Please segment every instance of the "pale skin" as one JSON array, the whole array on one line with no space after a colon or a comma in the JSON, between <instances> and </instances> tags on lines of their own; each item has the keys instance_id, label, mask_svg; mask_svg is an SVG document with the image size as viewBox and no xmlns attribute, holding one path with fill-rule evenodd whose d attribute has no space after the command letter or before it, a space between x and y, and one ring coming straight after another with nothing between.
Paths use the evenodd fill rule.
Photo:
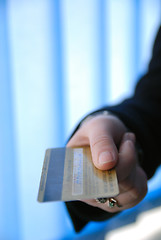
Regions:
<instances>
[{"instance_id":1,"label":"pale skin","mask_svg":"<svg viewBox=\"0 0 161 240\"><path fill-rule=\"evenodd\" d=\"M135 147L135 135L127 130L127 129L123 122L115 116L111 115L104 116L100 114L85 122L81 126L73 136L68 143L67 146L70 147L84 146L89 145L91 149L93 164L99 169L103 170L107 170L115 167L116 169L119 185L120 194L115 197L121 207L116 207L110 208L107 203L97 203L95 199L87 200L82 201L92 206L97 207L109 212L116 212L124 210L132 207L138 204L145 196L147 192L147 179L146 175L144 171L139 164L138 161L137 151Z\"/></svg>"}]
</instances>

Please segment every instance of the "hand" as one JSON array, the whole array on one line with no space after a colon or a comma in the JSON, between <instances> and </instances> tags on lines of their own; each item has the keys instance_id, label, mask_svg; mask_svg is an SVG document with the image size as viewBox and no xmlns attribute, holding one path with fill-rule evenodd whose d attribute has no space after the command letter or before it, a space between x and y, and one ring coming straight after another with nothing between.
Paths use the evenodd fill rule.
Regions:
<instances>
[{"instance_id":1,"label":"hand","mask_svg":"<svg viewBox=\"0 0 161 240\"><path fill-rule=\"evenodd\" d=\"M107 170L115 167L116 169L119 185L120 194L115 198L122 207L109 208L106 203L102 204L98 203L94 199L90 200L84 200L83 202L102 209L109 212L115 212L130 208L134 206L142 200L146 194L147 190L147 179L146 175L143 170L140 166L138 162L137 153L135 147L135 135L132 133L127 133L127 130L124 124L117 117L110 115L104 116L100 115L91 119L83 124L74 135L70 140L67 145L69 147L74 147L81 146L90 145L91 149L92 157L93 162L96 167L102 170Z\"/></svg>"}]
</instances>

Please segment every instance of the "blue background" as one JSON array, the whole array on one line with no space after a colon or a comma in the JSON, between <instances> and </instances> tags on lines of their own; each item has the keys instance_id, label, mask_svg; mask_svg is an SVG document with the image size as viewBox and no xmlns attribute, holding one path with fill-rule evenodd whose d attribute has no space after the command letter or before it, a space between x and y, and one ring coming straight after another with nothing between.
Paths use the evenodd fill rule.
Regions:
<instances>
[{"instance_id":1,"label":"blue background","mask_svg":"<svg viewBox=\"0 0 161 240\"><path fill-rule=\"evenodd\" d=\"M70 219L63 203L54 203L38 204L37 196L45 150L51 147L64 146L67 138L78 121L87 113L105 104L114 104L131 95L137 80L146 71L151 54L152 45L160 22L161 4L159 0L144 0L140 1L124 0L62 0L0 0L0 167L0 239L6 240L15 239L31 240L62 239L75 239L80 235L75 235ZM158 200L159 188L159 174L152 182L150 186L150 192L146 199L156 197ZM84 235L95 231L96 227L100 231L110 223L105 222L100 224L92 223L80 234ZM136 210L130 213L131 216L135 216ZM120 224L115 221L114 227ZM122 215L123 220L127 218ZM129 213L125 211L125 215Z\"/></svg>"}]
</instances>

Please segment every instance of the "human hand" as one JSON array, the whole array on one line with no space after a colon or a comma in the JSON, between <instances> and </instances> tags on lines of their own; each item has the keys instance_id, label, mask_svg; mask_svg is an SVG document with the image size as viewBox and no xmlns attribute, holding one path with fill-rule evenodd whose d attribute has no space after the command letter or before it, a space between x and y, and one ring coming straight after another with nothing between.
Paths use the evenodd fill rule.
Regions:
<instances>
[{"instance_id":1,"label":"human hand","mask_svg":"<svg viewBox=\"0 0 161 240\"><path fill-rule=\"evenodd\" d=\"M120 194L116 198L116 199L121 207L109 208L107 204L97 203L95 199L87 200L82 201L86 203L95 207L98 207L106 211L111 212L115 212L130 208L134 206L142 200L146 194L147 190L147 180L146 175L143 170L140 166L138 162L137 153L135 147L135 135L132 133L127 133L127 130L124 124L117 117L110 115L104 116L100 115L93 118L83 124L74 135L70 140L67 145L69 147L74 147L81 146L90 145L91 149L92 158L94 165L98 168L102 170L108 170L115 167L116 169L119 185Z\"/></svg>"}]
</instances>

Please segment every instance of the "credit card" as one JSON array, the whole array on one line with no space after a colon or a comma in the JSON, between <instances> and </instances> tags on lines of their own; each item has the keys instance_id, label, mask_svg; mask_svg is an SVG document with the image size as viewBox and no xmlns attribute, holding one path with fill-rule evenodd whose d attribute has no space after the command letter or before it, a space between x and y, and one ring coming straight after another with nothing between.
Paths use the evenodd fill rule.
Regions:
<instances>
[{"instance_id":1,"label":"credit card","mask_svg":"<svg viewBox=\"0 0 161 240\"><path fill-rule=\"evenodd\" d=\"M42 171L39 189L38 198L38 202L57 201L69 201L85 199L90 199L104 197L113 197L119 194L118 182L115 169L108 170L104 171L98 169L93 165L91 154L90 147L82 147L80 148L59 148L47 149L46 152Z\"/></svg>"}]
</instances>

